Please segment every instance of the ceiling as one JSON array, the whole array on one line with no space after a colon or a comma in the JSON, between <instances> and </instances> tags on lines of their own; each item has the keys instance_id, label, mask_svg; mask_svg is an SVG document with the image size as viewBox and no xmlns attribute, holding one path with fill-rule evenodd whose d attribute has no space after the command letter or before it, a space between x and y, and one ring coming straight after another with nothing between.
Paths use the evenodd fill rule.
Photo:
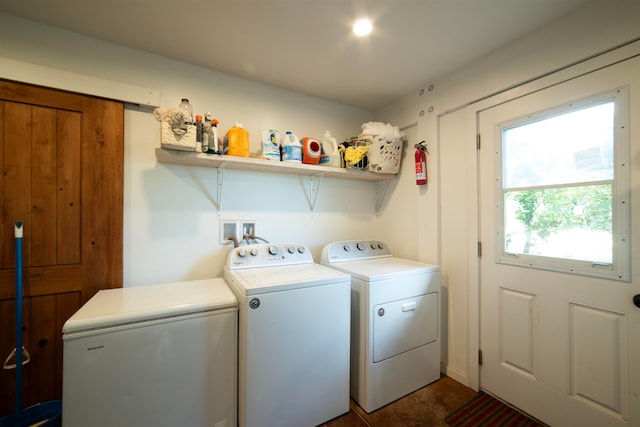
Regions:
<instances>
[{"instance_id":1,"label":"ceiling","mask_svg":"<svg viewBox=\"0 0 640 427\"><path fill-rule=\"evenodd\" d=\"M371 111L375 111L412 92L427 82L436 80L582 6L587 0L256 0L55 0L0 0L0 11L49 25L210 69ZM350 31L353 21L368 16L373 22L373 32L366 38L358 38Z\"/></svg>"}]
</instances>

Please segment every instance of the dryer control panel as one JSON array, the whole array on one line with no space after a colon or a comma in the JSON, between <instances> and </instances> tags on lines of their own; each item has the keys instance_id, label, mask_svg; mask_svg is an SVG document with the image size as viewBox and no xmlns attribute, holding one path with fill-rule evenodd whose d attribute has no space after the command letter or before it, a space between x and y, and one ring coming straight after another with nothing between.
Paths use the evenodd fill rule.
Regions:
<instances>
[{"instance_id":1,"label":"dryer control panel","mask_svg":"<svg viewBox=\"0 0 640 427\"><path fill-rule=\"evenodd\" d=\"M232 249L227 258L226 268L233 270L235 269L264 267L313 263L313 258L311 253L305 245L294 243L260 243L256 244L245 245Z\"/></svg>"},{"instance_id":2,"label":"dryer control panel","mask_svg":"<svg viewBox=\"0 0 640 427\"><path fill-rule=\"evenodd\" d=\"M321 258L322 262L326 263L364 259L387 257L393 256L390 249L384 242L376 240L354 240L352 241L346 241L334 242L324 247Z\"/></svg>"}]
</instances>

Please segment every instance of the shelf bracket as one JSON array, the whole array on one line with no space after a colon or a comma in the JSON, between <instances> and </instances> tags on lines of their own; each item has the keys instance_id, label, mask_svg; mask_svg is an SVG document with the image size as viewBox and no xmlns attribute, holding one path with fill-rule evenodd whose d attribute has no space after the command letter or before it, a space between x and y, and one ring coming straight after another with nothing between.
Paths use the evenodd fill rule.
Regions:
<instances>
[{"instance_id":1,"label":"shelf bracket","mask_svg":"<svg viewBox=\"0 0 640 427\"><path fill-rule=\"evenodd\" d=\"M309 176L309 190L306 195L309 206L312 213L315 207L317 197L324 173L320 173L318 174ZM318 177L317 186L315 181Z\"/></svg>"},{"instance_id":2,"label":"shelf bracket","mask_svg":"<svg viewBox=\"0 0 640 427\"><path fill-rule=\"evenodd\" d=\"M222 209L223 184L224 182L224 174L226 162L222 162L217 168L217 190L218 218L221 219Z\"/></svg>"},{"instance_id":3,"label":"shelf bracket","mask_svg":"<svg viewBox=\"0 0 640 427\"><path fill-rule=\"evenodd\" d=\"M380 181L376 182L376 214L378 214L380 209L390 182L391 180L389 179L384 181L384 187L385 188L381 189L382 184L382 181Z\"/></svg>"}]
</instances>

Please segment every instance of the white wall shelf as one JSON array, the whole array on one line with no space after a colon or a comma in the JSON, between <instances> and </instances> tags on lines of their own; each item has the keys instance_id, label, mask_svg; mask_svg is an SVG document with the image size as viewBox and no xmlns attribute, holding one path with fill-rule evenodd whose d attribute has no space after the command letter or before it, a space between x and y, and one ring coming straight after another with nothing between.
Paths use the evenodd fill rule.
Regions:
<instances>
[{"instance_id":1,"label":"white wall shelf","mask_svg":"<svg viewBox=\"0 0 640 427\"><path fill-rule=\"evenodd\" d=\"M378 212L387 189L389 181L397 176L393 174L380 174L359 170L273 161L264 159L212 154L156 148L156 157L158 162L182 165L217 168L218 182L217 190L218 216L220 217L222 209L223 180L225 169L231 169L305 176L309 176L309 192L306 196L311 210L313 212L319 186L323 177L361 180L379 183L387 181L380 192L380 185L376 189L376 214Z\"/></svg>"},{"instance_id":2,"label":"white wall shelf","mask_svg":"<svg viewBox=\"0 0 640 427\"><path fill-rule=\"evenodd\" d=\"M226 169L233 169L297 175L316 176L320 175L324 177L361 180L372 181L384 181L395 178L395 174L380 174L367 171L292 163L269 160L263 159L211 154L156 148L156 159L162 163L170 163L190 166L213 167L218 168L223 162Z\"/></svg>"}]
</instances>

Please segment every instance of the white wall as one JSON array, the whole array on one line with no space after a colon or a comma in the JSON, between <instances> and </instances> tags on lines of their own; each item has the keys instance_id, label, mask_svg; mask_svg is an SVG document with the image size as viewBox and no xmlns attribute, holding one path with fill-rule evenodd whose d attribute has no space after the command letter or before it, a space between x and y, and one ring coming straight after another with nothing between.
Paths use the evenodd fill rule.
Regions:
<instances>
[{"instance_id":1,"label":"white wall","mask_svg":"<svg viewBox=\"0 0 640 427\"><path fill-rule=\"evenodd\" d=\"M478 227L476 173L476 117L478 101L503 93L505 98L518 96L527 83L565 68L640 37L640 2L624 0L598 0L587 4L584 8L549 25L522 39L495 51L490 55L443 79L425 84L426 94L418 98L418 110L426 112L418 120L418 138L432 142L437 160L439 188L437 220L439 224L439 240L437 244L443 280L443 327L445 331L443 346L443 363L445 372L461 382L477 389L479 376L477 357L479 345L478 269L477 254Z\"/></svg>"},{"instance_id":2,"label":"white wall","mask_svg":"<svg viewBox=\"0 0 640 427\"><path fill-rule=\"evenodd\" d=\"M405 194L399 189L412 174L405 174L391 183L381 203L380 215L375 214L376 194L384 185L367 182L324 178L319 189L315 210L311 212L307 198L308 179L295 176L227 170L224 175L222 210L217 207L217 175L215 169L158 164L153 150L159 146L159 124L153 117L150 109L128 104L125 113L124 285L134 286L167 281L198 279L220 275L229 246L218 245L219 219L247 219L257 221L256 234L268 240L306 243L317 258L324 244L335 240L365 238L383 238L402 255L411 256L418 237L409 232L416 220L417 211L400 202ZM162 107L176 107L181 97L188 97L197 112L211 111L221 123L219 129L221 135L238 120L250 131L252 152L259 152L259 133L262 128L290 129L299 136L322 136L327 128L340 140L358 134L362 123L372 120L374 116L369 112L226 75L5 15L0 14L0 58L54 69L159 91ZM415 125L407 130L408 136L417 131ZM391 227L380 225L392 217Z\"/></svg>"}]
</instances>

